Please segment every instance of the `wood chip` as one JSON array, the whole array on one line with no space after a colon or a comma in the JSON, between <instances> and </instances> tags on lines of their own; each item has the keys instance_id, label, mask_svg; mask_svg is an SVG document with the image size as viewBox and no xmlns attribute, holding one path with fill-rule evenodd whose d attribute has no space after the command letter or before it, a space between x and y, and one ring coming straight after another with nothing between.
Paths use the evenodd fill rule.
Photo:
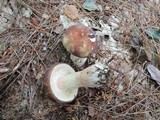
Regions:
<instances>
[{"instance_id":1,"label":"wood chip","mask_svg":"<svg viewBox=\"0 0 160 120\"><path fill-rule=\"evenodd\" d=\"M71 19L74 20L79 18L79 13L75 5L65 5L64 8L64 14Z\"/></svg>"},{"instance_id":2,"label":"wood chip","mask_svg":"<svg viewBox=\"0 0 160 120\"><path fill-rule=\"evenodd\" d=\"M88 106L89 117L90 116L92 117L96 114L95 111L94 107L90 106Z\"/></svg>"}]
</instances>

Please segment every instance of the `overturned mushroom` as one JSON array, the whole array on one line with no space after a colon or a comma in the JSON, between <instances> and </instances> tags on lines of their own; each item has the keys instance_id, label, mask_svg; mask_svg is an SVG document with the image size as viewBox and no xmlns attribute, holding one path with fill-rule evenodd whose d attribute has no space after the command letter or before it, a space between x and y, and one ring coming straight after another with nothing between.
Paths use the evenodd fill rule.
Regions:
<instances>
[{"instance_id":1,"label":"overturned mushroom","mask_svg":"<svg viewBox=\"0 0 160 120\"><path fill-rule=\"evenodd\" d=\"M78 66L80 67L81 66L86 62L87 58L87 57L90 53L94 52L97 47L97 38L94 31L90 28L82 24L77 24L73 25L66 29L66 30L63 37L62 41L63 45L69 53L71 53L70 57L73 62Z\"/></svg>"},{"instance_id":2,"label":"overturned mushroom","mask_svg":"<svg viewBox=\"0 0 160 120\"><path fill-rule=\"evenodd\" d=\"M101 72L104 67L104 66L98 63L90 66L83 70L78 72L75 72L75 71L72 67L67 64L63 63L59 63L61 64L54 65L50 67L46 73L45 78L44 85L44 89L47 93L47 94L50 99L55 100L61 103L65 103L73 101L76 96L78 92L78 88L81 87L97 87L101 86L99 84L101 80Z\"/></svg>"}]
</instances>

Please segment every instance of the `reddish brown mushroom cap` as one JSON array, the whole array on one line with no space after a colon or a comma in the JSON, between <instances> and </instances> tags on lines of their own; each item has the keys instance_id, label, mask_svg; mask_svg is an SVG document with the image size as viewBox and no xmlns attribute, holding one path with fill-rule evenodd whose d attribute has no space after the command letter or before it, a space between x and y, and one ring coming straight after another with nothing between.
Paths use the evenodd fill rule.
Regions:
<instances>
[{"instance_id":1,"label":"reddish brown mushroom cap","mask_svg":"<svg viewBox=\"0 0 160 120\"><path fill-rule=\"evenodd\" d=\"M65 31L64 36L62 40L62 42L64 46L67 50L69 52L74 55L78 57L87 57L90 53L94 51L97 45L97 42L95 32L90 28L81 24L77 24L72 26L71 26Z\"/></svg>"},{"instance_id":2,"label":"reddish brown mushroom cap","mask_svg":"<svg viewBox=\"0 0 160 120\"><path fill-rule=\"evenodd\" d=\"M55 96L53 91L52 90L50 83L50 77L52 73L52 71L55 67L57 64L52 65L47 71L46 70L45 77L43 86L43 90L44 92L51 100L56 101L60 103L64 103L62 101L58 100L56 96Z\"/></svg>"},{"instance_id":3,"label":"reddish brown mushroom cap","mask_svg":"<svg viewBox=\"0 0 160 120\"><path fill-rule=\"evenodd\" d=\"M60 79L61 79L66 75L70 73L74 73L75 72L72 67L71 67L68 65L64 63L58 63L60 64L55 64L50 67L46 72L44 82L43 88L44 92L50 99L59 103L68 103L72 101L73 101L77 94L78 90L79 89L76 89L68 93L68 92L63 91L63 89L62 88L58 88L58 84Z\"/></svg>"}]
</instances>

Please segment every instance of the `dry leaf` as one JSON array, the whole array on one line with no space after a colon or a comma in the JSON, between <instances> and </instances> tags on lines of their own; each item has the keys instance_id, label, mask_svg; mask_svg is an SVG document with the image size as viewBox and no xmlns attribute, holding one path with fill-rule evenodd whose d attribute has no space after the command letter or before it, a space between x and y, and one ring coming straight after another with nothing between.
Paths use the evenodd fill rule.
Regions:
<instances>
[{"instance_id":1,"label":"dry leaf","mask_svg":"<svg viewBox=\"0 0 160 120\"><path fill-rule=\"evenodd\" d=\"M155 57L155 62L160 65L160 43L158 44L157 44L155 48L156 48L156 53L154 57Z\"/></svg>"},{"instance_id":2,"label":"dry leaf","mask_svg":"<svg viewBox=\"0 0 160 120\"><path fill-rule=\"evenodd\" d=\"M54 31L56 34L60 34L64 29L62 25L58 26L57 26Z\"/></svg>"},{"instance_id":3,"label":"dry leaf","mask_svg":"<svg viewBox=\"0 0 160 120\"><path fill-rule=\"evenodd\" d=\"M50 108L50 112L54 111L59 109L59 106L55 104L54 106L53 104Z\"/></svg>"},{"instance_id":4,"label":"dry leaf","mask_svg":"<svg viewBox=\"0 0 160 120\"><path fill-rule=\"evenodd\" d=\"M150 74L153 80L154 79L160 86L160 70L154 66L150 64L148 64L147 69Z\"/></svg>"},{"instance_id":5,"label":"dry leaf","mask_svg":"<svg viewBox=\"0 0 160 120\"><path fill-rule=\"evenodd\" d=\"M138 61L142 63L144 63L146 61L151 61L152 56L150 55L153 55L149 53L152 53L150 51L150 47L147 51L147 49L143 49L142 45L143 47L143 44L140 38L141 37L136 36L132 36L134 37L131 37L130 42L131 45L134 50L136 50L134 56L132 57L137 58L138 58ZM147 52L148 51L150 52Z\"/></svg>"},{"instance_id":6,"label":"dry leaf","mask_svg":"<svg viewBox=\"0 0 160 120\"><path fill-rule=\"evenodd\" d=\"M34 18L31 18L31 22L34 26L38 26L39 22L36 18L32 17Z\"/></svg>"},{"instance_id":7,"label":"dry leaf","mask_svg":"<svg viewBox=\"0 0 160 120\"><path fill-rule=\"evenodd\" d=\"M95 114L95 110L94 107L90 106L88 106L89 116L93 117L96 113Z\"/></svg>"},{"instance_id":8,"label":"dry leaf","mask_svg":"<svg viewBox=\"0 0 160 120\"><path fill-rule=\"evenodd\" d=\"M72 107L67 107L65 108L67 112L71 113L73 111Z\"/></svg>"},{"instance_id":9,"label":"dry leaf","mask_svg":"<svg viewBox=\"0 0 160 120\"><path fill-rule=\"evenodd\" d=\"M78 18L79 18L79 13L75 5L65 5L64 8L64 12L66 16L73 20L74 20Z\"/></svg>"},{"instance_id":10,"label":"dry leaf","mask_svg":"<svg viewBox=\"0 0 160 120\"><path fill-rule=\"evenodd\" d=\"M75 104L76 106L80 106L82 104L78 101L80 100L76 100Z\"/></svg>"},{"instance_id":11,"label":"dry leaf","mask_svg":"<svg viewBox=\"0 0 160 120\"><path fill-rule=\"evenodd\" d=\"M158 63L160 66L160 55L155 55L155 59L156 63Z\"/></svg>"},{"instance_id":12,"label":"dry leaf","mask_svg":"<svg viewBox=\"0 0 160 120\"><path fill-rule=\"evenodd\" d=\"M144 50L146 54L148 60L151 61L152 59L152 54L154 50L152 49L154 49L152 43L150 41L146 41L144 42L145 46L144 44L145 47Z\"/></svg>"}]
</instances>

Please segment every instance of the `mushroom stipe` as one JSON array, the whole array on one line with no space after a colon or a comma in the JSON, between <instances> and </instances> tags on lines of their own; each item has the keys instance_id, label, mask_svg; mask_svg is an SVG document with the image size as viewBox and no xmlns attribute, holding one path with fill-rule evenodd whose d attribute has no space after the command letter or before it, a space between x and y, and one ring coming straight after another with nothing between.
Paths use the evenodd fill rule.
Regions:
<instances>
[{"instance_id":1,"label":"mushroom stipe","mask_svg":"<svg viewBox=\"0 0 160 120\"><path fill-rule=\"evenodd\" d=\"M81 71L75 72L75 71L72 67L65 63L60 63L58 64L52 65L47 71L45 75L44 86L44 90L47 94L48 96L51 100L55 100L60 103L68 103L73 101L77 95L78 91L78 88L83 87L99 87L100 85L98 84L101 79L100 74L100 73L102 69L99 68L99 64L96 64L92 65Z\"/></svg>"}]
</instances>

